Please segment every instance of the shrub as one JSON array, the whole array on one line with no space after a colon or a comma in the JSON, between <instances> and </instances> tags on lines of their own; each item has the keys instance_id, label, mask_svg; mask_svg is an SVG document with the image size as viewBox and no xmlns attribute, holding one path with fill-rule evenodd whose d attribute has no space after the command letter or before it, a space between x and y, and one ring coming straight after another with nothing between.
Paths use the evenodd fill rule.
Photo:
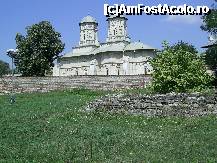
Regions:
<instances>
[{"instance_id":1,"label":"shrub","mask_svg":"<svg viewBox=\"0 0 217 163\"><path fill-rule=\"evenodd\" d=\"M173 46L169 46L167 42L163 42L163 50L157 54L156 58L153 59L151 63L154 69L152 86L155 91L160 93L179 92L200 91L209 87L210 87L213 77L206 72L206 68L204 63L197 54L195 50L188 50L193 48L186 48L187 44L183 47L183 42L177 44ZM191 46L193 45L188 45Z\"/></svg>"}]
</instances>

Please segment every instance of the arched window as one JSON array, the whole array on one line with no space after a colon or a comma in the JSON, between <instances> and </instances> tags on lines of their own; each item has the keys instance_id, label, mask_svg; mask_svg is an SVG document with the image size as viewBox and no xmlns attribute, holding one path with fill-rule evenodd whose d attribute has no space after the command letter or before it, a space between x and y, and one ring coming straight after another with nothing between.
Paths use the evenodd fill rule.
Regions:
<instances>
[{"instance_id":1,"label":"arched window","mask_svg":"<svg viewBox=\"0 0 217 163\"><path fill-rule=\"evenodd\" d=\"M107 77L109 74L109 69L107 67L106 72Z\"/></svg>"},{"instance_id":2,"label":"arched window","mask_svg":"<svg viewBox=\"0 0 217 163\"><path fill-rule=\"evenodd\" d=\"M87 75L87 69L84 69L84 74Z\"/></svg>"}]
</instances>

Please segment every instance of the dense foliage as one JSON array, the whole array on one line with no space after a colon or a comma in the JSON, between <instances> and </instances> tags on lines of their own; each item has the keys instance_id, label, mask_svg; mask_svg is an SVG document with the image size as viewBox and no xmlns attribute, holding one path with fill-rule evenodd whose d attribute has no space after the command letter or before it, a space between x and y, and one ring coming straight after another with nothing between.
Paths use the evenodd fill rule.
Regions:
<instances>
[{"instance_id":1,"label":"dense foliage","mask_svg":"<svg viewBox=\"0 0 217 163\"><path fill-rule=\"evenodd\" d=\"M3 77L1 76L7 74L11 71L10 70L9 64L0 60L0 77Z\"/></svg>"},{"instance_id":2,"label":"dense foliage","mask_svg":"<svg viewBox=\"0 0 217 163\"><path fill-rule=\"evenodd\" d=\"M205 14L202 18L203 22L203 26L202 24L201 29L209 33L210 35L217 36L217 8L216 3L212 5L212 8L210 14L206 15ZM205 54L206 54L204 58L206 63L209 67L211 69L215 71L216 71L217 65L217 46L212 46L207 49ZM214 1L217 2L217 0ZM217 45L217 42L215 42L216 43Z\"/></svg>"},{"instance_id":3,"label":"dense foliage","mask_svg":"<svg viewBox=\"0 0 217 163\"><path fill-rule=\"evenodd\" d=\"M213 70L215 70L217 67L217 46L212 46L214 47L209 47L206 51L204 58L207 64L208 66L209 64L209 67Z\"/></svg>"},{"instance_id":4,"label":"dense foliage","mask_svg":"<svg viewBox=\"0 0 217 163\"><path fill-rule=\"evenodd\" d=\"M154 67L153 80L152 85L154 90L161 93L174 92L182 92L195 91L199 91L210 86L212 79L212 77L206 73L206 68L203 62L197 55L196 51L192 49L192 45L187 48L185 47L189 45L186 43L180 42L175 45L171 46L170 47L167 43L163 43L164 49L160 52L158 54L152 61L153 69Z\"/></svg>"},{"instance_id":5,"label":"dense foliage","mask_svg":"<svg viewBox=\"0 0 217 163\"><path fill-rule=\"evenodd\" d=\"M64 45L60 39L61 35L57 32L55 30L50 23L50 22L47 21L43 21L26 28L27 32L27 33L26 37L21 35L22 34L17 34L16 39L17 46L18 52L18 60L17 67L20 73L24 76L43 76L45 75L46 71L50 71L50 70L53 65L53 61L57 59L64 48Z\"/></svg>"},{"instance_id":6,"label":"dense foliage","mask_svg":"<svg viewBox=\"0 0 217 163\"><path fill-rule=\"evenodd\" d=\"M192 45L182 41L179 41L179 42L169 47L172 48L173 48L175 52L176 51L180 49L185 50L183 51L189 52L195 54L199 53L198 52L196 48Z\"/></svg>"},{"instance_id":7,"label":"dense foliage","mask_svg":"<svg viewBox=\"0 0 217 163\"><path fill-rule=\"evenodd\" d=\"M202 16L203 24L201 27L201 29L208 32L212 34L217 34L217 5L216 7L217 0L215 0L215 2L212 6L212 8L209 14L207 14Z\"/></svg>"}]
</instances>

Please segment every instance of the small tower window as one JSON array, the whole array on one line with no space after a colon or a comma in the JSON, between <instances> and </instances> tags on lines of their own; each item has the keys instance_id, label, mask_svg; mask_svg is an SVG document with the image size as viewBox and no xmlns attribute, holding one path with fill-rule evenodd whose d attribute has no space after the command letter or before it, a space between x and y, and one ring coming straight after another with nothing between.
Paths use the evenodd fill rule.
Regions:
<instances>
[{"instance_id":1,"label":"small tower window","mask_svg":"<svg viewBox=\"0 0 217 163\"><path fill-rule=\"evenodd\" d=\"M86 40L86 35L84 33L84 40Z\"/></svg>"},{"instance_id":2,"label":"small tower window","mask_svg":"<svg viewBox=\"0 0 217 163\"><path fill-rule=\"evenodd\" d=\"M116 32L117 31L113 30L113 34L116 35Z\"/></svg>"}]
</instances>

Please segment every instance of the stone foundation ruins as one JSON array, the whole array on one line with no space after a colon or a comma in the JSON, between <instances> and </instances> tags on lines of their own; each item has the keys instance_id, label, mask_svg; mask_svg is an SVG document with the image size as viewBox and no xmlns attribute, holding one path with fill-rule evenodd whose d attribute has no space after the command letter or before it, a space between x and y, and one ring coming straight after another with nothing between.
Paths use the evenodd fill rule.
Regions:
<instances>
[{"instance_id":1,"label":"stone foundation ruins","mask_svg":"<svg viewBox=\"0 0 217 163\"><path fill-rule=\"evenodd\" d=\"M172 116L180 116L189 117L196 116L213 115L217 115L217 95L204 95L197 93L188 94L184 93L177 93L179 94L172 93L167 94L143 95L138 95L132 94L134 95L125 94L109 95L96 100L89 103L85 109L87 111L93 111L100 112L104 111L112 113L131 114L142 115L150 117L161 116L159 117Z\"/></svg>"},{"instance_id":2,"label":"stone foundation ruins","mask_svg":"<svg viewBox=\"0 0 217 163\"><path fill-rule=\"evenodd\" d=\"M0 78L0 94L4 94L9 93L13 90L14 92L19 93L30 92L28 93L35 92L47 92L55 90L63 90L77 88L98 89L103 90L124 89L129 88L133 88L144 87L150 83L151 77L142 75L140 76L82 76L60 77L27 77L29 78L21 77L13 77L15 78L10 77Z\"/></svg>"}]
</instances>

